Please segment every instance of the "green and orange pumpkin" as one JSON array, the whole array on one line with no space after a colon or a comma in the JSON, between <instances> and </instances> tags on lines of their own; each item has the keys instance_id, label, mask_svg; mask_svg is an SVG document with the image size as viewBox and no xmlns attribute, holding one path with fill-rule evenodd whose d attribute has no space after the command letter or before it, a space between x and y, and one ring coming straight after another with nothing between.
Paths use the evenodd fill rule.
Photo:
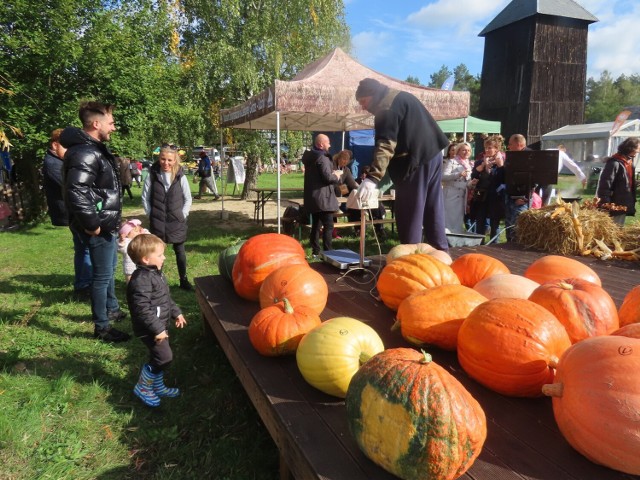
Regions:
<instances>
[{"instance_id":1,"label":"green and orange pumpkin","mask_svg":"<svg viewBox=\"0 0 640 480\"><path fill-rule=\"evenodd\" d=\"M348 389L345 401L349 428L361 450L374 462L389 472L405 480L450 480L460 477L469 469L482 449L487 433L485 415L480 405L471 395L452 375L431 360L430 355L406 348L396 348L379 353L363 365L353 377Z\"/></svg>"}]
</instances>

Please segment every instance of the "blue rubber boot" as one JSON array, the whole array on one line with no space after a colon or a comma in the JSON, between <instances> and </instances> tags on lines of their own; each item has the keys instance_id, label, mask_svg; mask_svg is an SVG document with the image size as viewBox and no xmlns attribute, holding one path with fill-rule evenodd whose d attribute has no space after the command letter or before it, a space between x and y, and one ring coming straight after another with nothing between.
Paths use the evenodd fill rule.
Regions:
<instances>
[{"instance_id":1,"label":"blue rubber boot","mask_svg":"<svg viewBox=\"0 0 640 480\"><path fill-rule=\"evenodd\" d=\"M167 387L164 383L164 373L160 372L155 376L153 385L153 389L155 393L158 397L165 397L174 398L180 396L180 390L177 388L171 388Z\"/></svg>"},{"instance_id":2,"label":"blue rubber boot","mask_svg":"<svg viewBox=\"0 0 640 480\"><path fill-rule=\"evenodd\" d=\"M140 398L144 404L150 407L156 407L160 405L160 399L154 391L153 385L159 374L153 374L149 365L145 364L142 368L138 382L133 390L134 394Z\"/></svg>"}]
</instances>

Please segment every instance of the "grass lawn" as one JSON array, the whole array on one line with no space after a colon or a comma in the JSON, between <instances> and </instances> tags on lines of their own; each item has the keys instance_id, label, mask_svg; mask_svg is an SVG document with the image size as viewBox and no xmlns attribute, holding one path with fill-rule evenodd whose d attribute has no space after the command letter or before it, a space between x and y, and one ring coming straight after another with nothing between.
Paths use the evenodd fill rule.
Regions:
<instances>
[{"instance_id":1,"label":"grass lawn","mask_svg":"<svg viewBox=\"0 0 640 480\"><path fill-rule=\"evenodd\" d=\"M167 384L182 388L182 397L164 400L160 409L147 409L131 392L148 352L136 338L121 345L104 344L93 339L90 304L71 299L73 276L71 235L67 228L53 227L47 221L37 226L0 234L0 246L4 263L0 276L0 479L114 479L141 478L166 479L278 479L278 452L218 345L204 334L194 294L177 289L177 273L172 251L168 249L165 270L175 299L190 324L183 330L171 330L175 360L167 376ZM187 249L189 277L217 274L218 253L241 237L219 227L218 211L199 211L190 216ZM374 241L367 241L367 255L385 252L398 241L394 235L379 248ZM140 209L140 190L133 187L134 200L125 202L124 217ZM302 173L282 175L282 187L302 187ZM124 278L119 264L116 288L122 307L126 307ZM334 247L358 250L358 239L354 236L335 241ZM258 186L276 186L276 175L262 174ZM561 190L571 188L574 177L561 178ZM127 318L117 327L132 332ZM253 226L242 237L264 231Z\"/></svg>"}]
</instances>

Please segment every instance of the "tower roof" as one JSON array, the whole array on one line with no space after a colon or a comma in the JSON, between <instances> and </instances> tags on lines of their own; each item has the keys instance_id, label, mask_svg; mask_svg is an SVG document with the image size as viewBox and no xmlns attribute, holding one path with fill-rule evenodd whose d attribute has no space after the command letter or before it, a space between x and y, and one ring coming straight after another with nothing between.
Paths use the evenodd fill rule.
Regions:
<instances>
[{"instance_id":1,"label":"tower roof","mask_svg":"<svg viewBox=\"0 0 640 480\"><path fill-rule=\"evenodd\" d=\"M483 36L490 32L521 20L538 14L582 20L590 24L598 21L598 19L573 0L512 0L478 35Z\"/></svg>"}]
</instances>

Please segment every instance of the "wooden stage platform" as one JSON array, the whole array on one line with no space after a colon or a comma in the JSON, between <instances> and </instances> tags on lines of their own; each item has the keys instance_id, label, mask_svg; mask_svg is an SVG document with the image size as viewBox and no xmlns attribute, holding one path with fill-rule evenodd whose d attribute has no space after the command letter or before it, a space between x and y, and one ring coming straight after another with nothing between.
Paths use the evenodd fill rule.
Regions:
<instances>
[{"instance_id":1,"label":"wooden stage platform","mask_svg":"<svg viewBox=\"0 0 640 480\"><path fill-rule=\"evenodd\" d=\"M236 295L230 282L219 276L195 278L196 294L205 324L210 328L224 351L280 452L281 479L383 480L397 478L372 463L360 451L348 430L344 402L337 398L326 395L307 384L298 371L294 357L266 358L254 351L248 339L247 328L259 305L242 299ZM460 478L467 480L585 480L640 479L594 464L573 450L559 433L553 415L550 398L520 399L505 397L488 390L469 378L459 366L455 353L427 347L437 363L444 367L460 381L480 403L486 413L488 436L481 454L469 471ZM389 331L395 314L369 293L373 286L372 275L353 273L341 278L341 272L328 265L316 263L312 267L322 273L329 286L329 301L321 318L327 319L339 316L348 316L364 321L377 330L387 348L409 347L398 332ZM619 262L609 263L589 258L579 260L590 265L600 276L605 287L619 306L627 291L640 282L637 264ZM452 258L473 251L487 253L503 261L514 273L521 274L532 261L541 256L539 252L525 251L513 246L501 244L488 246L459 248L451 250Z\"/></svg>"}]
</instances>

